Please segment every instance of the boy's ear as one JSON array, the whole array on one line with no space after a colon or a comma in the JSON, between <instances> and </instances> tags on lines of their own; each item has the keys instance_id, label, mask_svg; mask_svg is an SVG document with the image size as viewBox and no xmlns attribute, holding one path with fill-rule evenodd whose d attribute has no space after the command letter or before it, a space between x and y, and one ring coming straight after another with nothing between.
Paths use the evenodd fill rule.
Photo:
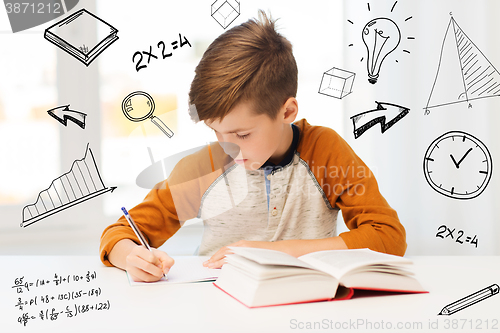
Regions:
<instances>
[{"instance_id":1,"label":"boy's ear","mask_svg":"<svg viewBox=\"0 0 500 333\"><path fill-rule=\"evenodd\" d=\"M292 123L296 119L298 112L298 103L295 97L289 97L283 106L284 111L283 116L283 121L287 123Z\"/></svg>"}]
</instances>

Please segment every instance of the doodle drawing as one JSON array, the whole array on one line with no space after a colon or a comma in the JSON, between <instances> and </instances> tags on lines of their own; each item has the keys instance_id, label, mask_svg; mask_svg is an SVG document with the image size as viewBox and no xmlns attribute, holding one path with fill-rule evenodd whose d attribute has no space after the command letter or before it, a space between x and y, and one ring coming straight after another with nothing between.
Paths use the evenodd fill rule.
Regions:
<instances>
[{"instance_id":1,"label":"doodle drawing","mask_svg":"<svg viewBox=\"0 0 500 333\"><path fill-rule=\"evenodd\" d=\"M456 199L471 199L477 197L485 190L492 176L492 160L490 152L484 144L477 138L467 133L460 131L451 131L442 135L433 141L428 148L425 154L423 162L424 174L427 182L437 192L448 197Z\"/></svg>"},{"instance_id":2,"label":"doodle drawing","mask_svg":"<svg viewBox=\"0 0 500 333\"><path fill-rule=\"evenodd\" d=\"M394 104L381 102L374 102L378 105L376 109L364 112L351 117L354 128L354 135L356 139L369 129L378 123L381 125L381 132L383 133L404 117L409 113L409 109L405 107Z\"/></svg>"},{"instance_id":3,"label":"doodle drawing","mask_svg":"<svg viewBox=\"0 0 500 333\"><path fill-rule=\"evenodd\" d=\"M401 44L402 34L400 28L402 25L398 25L393 19L386 17L380 17L369 20L361 29L361 37L366 49L366 61L367 65L368 81L372 84L378 83L382 64L387 62L387 59L390 53L397 64L399 62L396 55L392 54L396 49L401 50L408 54L412 53ZM398 1L395 1L390 8L390 15L394 15L393 13ZM409 15L403 22L399 18L397 21L402 23L407 22L414 17ZM405 41L410 40L415 40L415 36L406 36ZM349 24L355 26L355 21L348 19ZM371 5L367 2L367 8L370 13ZM351 42L347 45L351 47L356 44ZM362 62L365 58L363 56L360 61Z\"/></svg>"},{"instance_id":4,"label":"doodle drawing","mask_svg":"<svg viewBox=\"0 0 500 333\"><path fill-rule=\"evenodd\" d=\"M106 187L103 182L100 175L92 152L88 145L84 157L79 160L75 160L72 165L70 171L52 181L50 187L40 192L35 203L28 205L23 208L23 221L20 227L26 227L40 220L100 195L109 192L113 192L116 187Z\"/></svg>"},{"instance_id":5,"label":"doodle drawing","mask_svg":"<svg viewBox=\"0 0 500 333\"><path fill-rule=\"evenodd\" d=\"M46 29L43 37L88 66L107 48L118 39L118 30L113 27L106 22L84 9L82 9L67 17ZM98 38L96 43L92 34L83 33L90 28L97 25L97 31L104 31L103 38Z\"/></svg>"},{"instance_id":6,"label":"doodle drawing","mask_svg":"<svg viewBox=\"0 0 500 333\"><path fill-rule=\"evenodd\" d=\"M355 76L355 73L354 73L334 67L331 69L323 73L323 76L318 93L341 99L352 92L352 88Z\"/></svg>"},{"instance_id":7,"label":"doodle drawing","mask_svg":"<svg viewBox=\"0 0 500 333\"><path fill-rule=\"evenodd\" d=\"M399 28L393 20L386 18L377 18L368 22L363 29L362 38L367 50L367 63L368 81L373 84L377 82L381 66L386 57L396 49L400 43L401 35Z\"/></svg>"},{"instance_id":8,"label":"doodle drawing","mask_svg":"<svg viewBox=\"0 0 500 333\"><path fill-rule=\"evenodd\" d=\"M85 122L86 114L84 113L72 110L69 109L70 105L66 105L57 107L47 111L48 114L55 119L65 126L67 126L67 121L69 120L73 122L83 129L85 128Z\"/></svg>"},{"instance_id":9,"label":"doodle drawing","mask_svg":"<svg viewBox=\"0 0 500 333\"><path fill-rule=\"evenodd\" d=\"M497 96L500 96L500 73L458 25L452 16L447 27L442 45L436 74L432 88L425 108L425 114L429 114L431 108L434 108L457 103L467 102L478 99Z\"/></svg>"},{"instance_id":10,"label":"doodle drawing","mask_svg":"<svg viewBox=\"0 0 500 333\"><path fill-rule=\"evenodd\" d=\"M486 299L492 296L499 294L499 288L498 284L492 284L490 286L471 294L448 305L444 307L438 315L451 315L468 307Z\"/></svg>"},{"instance_id":11,"label":"doodle drawing","mask_svg":"<svg viewBox=\"0 0 500 333\"><path fill-rule=\"evenodd\" d=\"M216 0L211 6L211 15L225 30L240 14L240 2L236 0Z\"/></svg>"},{"instance_id":12,"label":"doodle drawing","mask_svg":"<svg viewBox=\"0 0 500 333\"><path fill-rule=\"evenodd\" d=\"M157 117L153 115L155 108L155 104L153 98L148 94L144 92L140 91L136 91L126 96L122 102L122 110L126 118L134 122L139 122L149 118L167 137L171 138L174 134L172 130L167 126Z\"/></svg>"}]
</instances>

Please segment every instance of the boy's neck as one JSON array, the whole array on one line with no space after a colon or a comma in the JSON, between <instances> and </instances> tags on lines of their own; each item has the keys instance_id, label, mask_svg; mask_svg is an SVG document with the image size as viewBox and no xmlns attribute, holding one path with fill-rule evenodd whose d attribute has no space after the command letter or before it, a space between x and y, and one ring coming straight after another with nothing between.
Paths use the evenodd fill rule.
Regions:
<instances>
[{"instance_id":1,"label":"boy's neck","mask_svg":"<svg viewBox=\"0 0 500 333\"><path fill-rule=\"evenodd\" d=\"M286 157L292 148L293 136L293 130L291 124L287 124L289 125L284 125L285 127L283 133L283 137L278 148L273 155L269 158L269 162L270 162L277 165L278 164Z\"/></svg>"}]
</instances>

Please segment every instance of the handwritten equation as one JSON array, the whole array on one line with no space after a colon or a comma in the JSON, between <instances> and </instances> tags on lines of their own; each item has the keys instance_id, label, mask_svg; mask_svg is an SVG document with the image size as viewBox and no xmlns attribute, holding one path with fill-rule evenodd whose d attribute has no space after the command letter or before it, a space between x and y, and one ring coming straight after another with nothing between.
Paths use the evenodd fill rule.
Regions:
<instances>
[{"instance_id":1,"label":"handwritten equation","mask_svg":"<svg viewBox=\"0 0 500 333\"><path fill-rule=\"evenodd\" d=\"M11 289L15 292L16 296L15 308L21 312L16 321L25 327L30 321L36 320L41 321L55 321L62 317L71 318L93 311L99 311L110 310L111 305L109 300L101 297L103 292L101 288L95 285L97 281L97 273L94 271L87 271L83 274L55 274L50 278L43 278L29 279L24 276L18 277L14 279ZM56 292L53 291L57 288Z\"/></svg>"},{"instance_id":2,"label":"handwritten equation","mask_svg":"<svg viewBox=\"0 0 500 333\"><path fill-rule=\"evenodd\" d=\"M172 51L180 47L182 48L183 46L188 45L191 47L191 45L187 38L179 33L179 41L176 40L170 43L171 45L171 53L165 53L168 52L165 42L161 41L157 43L157 48L161 51L161 55L155 55L153 52L153 48L150 44L149 51L137 51L133 54L132 61L135 65L136 71L138 72L142 69L147 67L150 63L151 59L159 59L159 56L163 59L170 57L172 57L173 53ZM140 64L143 62L144 60L144 64ZM135 62L137 58L137 63ZM145 58L147 60L147 64L146 62Z\"/></svg>"},{"instance_id":3,"label":"handwritten equation","mask_svg":"<svg viewBox=\"0 0 500 333\"><path fill-rule=\"evenodd\" d=\"M456 234L455 233L456 228L451 229L445 225L442 225L438 227L438 232L436 233L436 237L444 239L449 237L451 239L456 240L454 241L461 244L468 243L473 244L477 248L478 244L478 240L477 235L471 236L465 236L465 238L464 239L464 234L465 234L463 230L458 230Z\"/></svg>"}]
</instances>

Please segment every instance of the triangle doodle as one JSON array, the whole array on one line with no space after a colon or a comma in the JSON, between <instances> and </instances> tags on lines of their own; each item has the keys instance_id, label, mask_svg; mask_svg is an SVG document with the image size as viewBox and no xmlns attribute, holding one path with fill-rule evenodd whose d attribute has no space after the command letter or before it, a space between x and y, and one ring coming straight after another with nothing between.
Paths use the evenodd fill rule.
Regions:
<instances>
[{"instance_id":1,"label":"triangle doodle","mask_svg":"<svg viewBox=\"0 0 500 333\"><path fill-rule=\"evenodd\" d=\"M451 18L446 31L441 50L438 67L435 79L426 107L426 114L429 114L429 109L442 106L469 101L482 98L500 96L500 73L473 42L458 25L455 20Z\"/></svg>"}]
</instances>

